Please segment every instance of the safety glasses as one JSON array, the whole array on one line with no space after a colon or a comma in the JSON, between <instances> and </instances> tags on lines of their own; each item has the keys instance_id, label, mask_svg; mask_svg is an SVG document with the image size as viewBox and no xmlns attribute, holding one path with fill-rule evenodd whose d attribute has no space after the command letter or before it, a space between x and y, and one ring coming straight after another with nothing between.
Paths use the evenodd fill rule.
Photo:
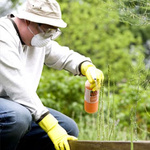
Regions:
<instances>
[{"instance_id":1,"label":"safety glasses","mask_svg":"<svg viewBox=\"0 0 150 150\"><path fill-rule=\"evenodd\" d=\"M48 28L45 32L41 27L42 24L38 24L38 28L41 33L43 33L44 38L51 38L49 39L54 40L60 36L61 32L62 31L58 28Z\"/></svg>"}]
</instances>

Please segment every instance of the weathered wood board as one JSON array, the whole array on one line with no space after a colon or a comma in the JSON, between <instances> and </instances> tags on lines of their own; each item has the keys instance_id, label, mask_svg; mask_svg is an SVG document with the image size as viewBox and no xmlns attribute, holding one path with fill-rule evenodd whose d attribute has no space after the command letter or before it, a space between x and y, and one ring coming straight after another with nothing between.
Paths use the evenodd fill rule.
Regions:
<instances>
[{"instance_id":1,"label":"weathered wood board","mask_svg":"<svg viewBox=\"0 0 150 150\"><path fill-rule=\"evenodd\" d=\"M101 141L103 142L99 141L83 141L77 140L79 141L69 141L70 147L71 150L131 150L131 143L130 141L125 142L121 141ZM134 150L150 150L150 141L137 141L135 142L134 140L133 145Z\"/></svg>"}]
</instances>

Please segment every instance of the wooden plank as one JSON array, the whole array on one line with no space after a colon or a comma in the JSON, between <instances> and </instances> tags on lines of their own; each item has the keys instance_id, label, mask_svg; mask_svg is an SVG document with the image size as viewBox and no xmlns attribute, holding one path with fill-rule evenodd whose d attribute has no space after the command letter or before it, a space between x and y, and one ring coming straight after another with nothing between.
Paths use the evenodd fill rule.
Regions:
<instances>
[{"instance_id":1,"label":"wooden plank","mask_svg":"<svg viewBox=\"0 0 150 150\"><path fill-rule=\"evenodd\" d=\"M70 150L131 150L131 142L129 141L125 142L121 141L83 141L77 140L79 141L69 141L70 146ZM135 142L134 140L133 144L134 146L134 150L150 150L150 141L137 141Z\"/></svg>"}]
</instances>

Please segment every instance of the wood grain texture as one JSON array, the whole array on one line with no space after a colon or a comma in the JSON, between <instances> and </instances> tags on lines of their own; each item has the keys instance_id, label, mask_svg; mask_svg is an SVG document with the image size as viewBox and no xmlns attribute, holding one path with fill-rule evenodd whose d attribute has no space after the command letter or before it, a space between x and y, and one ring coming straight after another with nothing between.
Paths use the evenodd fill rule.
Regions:
<instances>
[{"instance_id":1,"label":"wood grain texture","mask_svg":"<svg viewBox=\"0 0 150 150\"><path fill-rule=\"evenodd\" d=\"M70 146L70 150L131 150L131 142L115 141L101 141L103 142L99 141L81 141L77 140L79 141L69 141ZM150 150L150 141L140 141L136 142L133 142L134 148L134 150Z\"/></svg>"}]
</instances>

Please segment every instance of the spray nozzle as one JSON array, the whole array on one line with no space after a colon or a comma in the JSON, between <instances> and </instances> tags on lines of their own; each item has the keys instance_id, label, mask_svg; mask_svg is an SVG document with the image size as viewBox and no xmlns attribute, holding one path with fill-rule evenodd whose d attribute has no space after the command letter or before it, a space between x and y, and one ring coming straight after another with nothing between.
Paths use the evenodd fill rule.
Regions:
<instances>
[{"instance_id":1,"label":"spray nozzle","mask_svg":"<svg viewBox=\"0 0 150 150\"><path fill-rule=\"evenodd\" d=\"M96 74L95 70L93 71L92 69L91 74L91 75L95 82L96 82L97 78L96 80Z\"/></svg>"}]
</instances>

